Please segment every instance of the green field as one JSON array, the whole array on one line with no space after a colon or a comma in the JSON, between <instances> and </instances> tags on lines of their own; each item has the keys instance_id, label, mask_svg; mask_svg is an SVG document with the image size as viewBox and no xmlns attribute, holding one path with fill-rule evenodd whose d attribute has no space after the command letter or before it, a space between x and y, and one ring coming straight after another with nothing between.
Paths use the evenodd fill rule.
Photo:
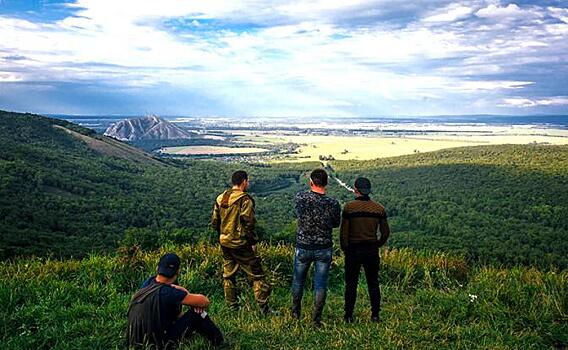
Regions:
<instances>
[{"instance_id":1,"label":"green field","mask_svg":"<svg viewBox=\"0 0 568 350\"><path fill-rule=\"evenodd\" d=\"M212 300L210 314L226 336L228 349L371 349L378 348L393 349L408 348L431 349L526 349L562 348L568 344L568 271L542 271L532 268L519 267L510 269L470 265L462 258L440 253L425 254L409 250L390 250L382 252L382 269L380 275L383 296L382 323L378 325L370 322L369 306L364 286L360 284L355 323L346 325L342 322L343 292L343 257L335 256L330 275L330 290L321 329L314 328L310 323L311 295L306 293L303 319L298 322L292 319L289 312L290 295L289 290L293 255L290 246L261 246L259 250L275 287L271 301L271 306L281 314L263 318L252 300L252 293L245 280L241 281L242 295L240 312L232 312L224 305L221 284L221 255L219 249L208 244L170 245L160 251L130 255L122 253L109 256L94 255L82 260L22 260L0 264L0 335L3 349L109 349L121 348L126 321L125 314L129 298L143 279L153 273L160 254L165 251L176 251L184 261L180 283L192 291L206 293ZM182 344L182 349L201 349L209 347L201 338L195 337Z\"/></svg>"}]
</instances>

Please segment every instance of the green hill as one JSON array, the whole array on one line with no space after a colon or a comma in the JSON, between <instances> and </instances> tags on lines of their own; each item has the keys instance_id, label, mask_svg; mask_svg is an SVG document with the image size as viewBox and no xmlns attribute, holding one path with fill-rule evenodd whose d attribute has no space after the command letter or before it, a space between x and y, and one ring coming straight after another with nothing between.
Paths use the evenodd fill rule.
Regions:
<instances>
[{"instance_id":1,"label":"green hill","mask_svg":"<svg viewBox=\"0 0 568 350\"><path fill-rule=\"evenodd\" d=\"M259 230L265 240L273 242L292 242L295 230L292 203L293 194L306 186L305 174L319 164L314 163L269 165L265 164L251 165L201 161L167 161L154 158L124 143L95 134L90 130L64 121L27 114L0 112L0 235L0 258L28 255L63 257L81 257L91 252L113 252L121 241L139 244L145 248L156 248L165 242L186 243L212 236L207 228L212 202L215 196L226 187L231 171L242 167L250 172L253 185L251 190L257 199ZM335 161L330 164L338 177L350 184L358 174L369 176L375 185L373 197L386 205L393 231L389 246L452 252L463 255L472 262L568 268L568 146L504 145L460 148L371 161ZM343 203L353 196L333 181L328 191Z\"/></svg>"},{"instance_id":2,"label":"green hill","mask_svg":"<svg viewBox=\"0 0 568 350\"><path fill-rule=\"evenodd\" d=\"M0 112L0 223L0 258L24 255L82 256L93 251L113 251L128 229L130 236L146 237L145 244L156 246L155 236L187 242L208 234L207 227L214 196L225 188L235 165L207 162L166 162L150 157L139 150L121 142L95 134L90 130L64 121L27 114ZM314 165L307 164L288 168L276 167L246 167L255 179L261 218L268 212L270 216L261 221L261 231L265 220L270 219L270 232L275 236L289 224L291 203L284 199L282 191L272 191L285 185L288 190L299 190L297 181L302 173ZM280 201L283 205L273 206L272 201Z\"/></svg>"},{"instance_id":3,"label":"green hill","mask_svg":"<svg viewBox=\"0 0 568 350\"><path fill-rule=\"evenodd\" d=\"M336 250L330 275L330 292L324 315L324 327L316 330L310 324L311 295L307 295L303 321L293 321L289 312L291 275L295 224L292 214L292 196L305 186L305 174L319 164L246 165L217 162L165 161L71 123L34 115L0 112L0 337L3 349L105 349L122 347L128 300L143 280L154 272L158 256L165 251L176 251L185 262L180 282L192 291L208 294L213 301L210 313L223 330L232 349L389 349L412 348L485 349L566 348L568 344L568 214L568 147L525 145L457 148L437 152L363 162L332 162L330 166L336 176L350 184L357 175L367 175L374 181L373 197L386 204L393 232L388 249L381 250L382 324L369 323L369 307L364 285L360 285L355 323L348 325L342 323L343 256ZM223 305L221 255L207 226L213 197L227 185L226 180L237 167L250 172L258 208L259 230L265 242L258 247L274 287L271 303L280 316L261 317L245 280L241 280L243 310L235 314ZM352 196L335 182L329 186L330 194L344 202ZM200 338L182 344L183 349L208 348Z\"/></svg>"},{"instance_id":4,"label":"green hill","mask_svg":"<svg viewBox=\"0 0 568 350\"><path fill-rule=\"evenodd\" d=\"M546 266L553 265L568 268L568 146L516 145L502 145L448 149L436 152L364 162L334 162L333 167L340 177L351 184L358 175L368 176L375 185L378 195L388 209L397 232L390 244L399 247L431 248L462 253L476 261Z\"/></svg>"}]
</instances>

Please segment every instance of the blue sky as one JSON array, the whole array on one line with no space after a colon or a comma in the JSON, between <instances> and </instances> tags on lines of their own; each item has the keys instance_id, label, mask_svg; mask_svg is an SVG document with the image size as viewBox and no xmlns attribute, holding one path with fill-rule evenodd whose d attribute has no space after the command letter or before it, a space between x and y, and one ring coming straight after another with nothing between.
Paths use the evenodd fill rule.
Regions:
<instances>
[{"instance_id":1,"label":"blue sky","mask_svg":"<svg viewBox=\"0 0 568 350\"><path fill-rule=\"evenodd\" d=\"M568 114L568 1L461 1L301 0L297 1L219 0L200 1L90 0L0 0L0 109L46 113L83 114L147 114L194 116L284 116L327 117L462 114Z\"/></svg>"}]
</instances>

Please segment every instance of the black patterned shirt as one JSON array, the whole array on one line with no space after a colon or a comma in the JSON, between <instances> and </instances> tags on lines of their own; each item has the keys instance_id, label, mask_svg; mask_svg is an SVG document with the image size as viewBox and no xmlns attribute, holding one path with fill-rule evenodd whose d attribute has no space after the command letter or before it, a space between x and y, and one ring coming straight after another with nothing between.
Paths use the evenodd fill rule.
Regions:
<instances>
[{"instance_id":1,"label":"black patterned shirt","mask_svg":"<svg viewBox=\"0 0 568 350\"><path fill-rule=\"evenodd\" d=\"M298 222L296 245L299 248L312 250L329 248L333 246L332 235L332 229L339 226L341 211L339 203L336 199L311 191L303 191L296 194L295 199L295 212Z\"/></svg>"}]
</instances>

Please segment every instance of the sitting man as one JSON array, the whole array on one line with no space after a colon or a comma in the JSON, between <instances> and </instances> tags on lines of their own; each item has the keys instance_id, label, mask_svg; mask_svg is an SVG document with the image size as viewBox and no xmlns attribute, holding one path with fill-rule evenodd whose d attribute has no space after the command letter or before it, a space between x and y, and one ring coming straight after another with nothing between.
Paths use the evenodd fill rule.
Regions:
<instances>
[{"instance_id":1,"label":"sitting man","mask_svg":"<svg viewBox=\"0 0 568 350\"><path fill-rule=\"evenodd\" d=\"M144 348L150 346L160 349L173 349L181 339L190 335L195 331L205 337L214 345L219 345L223 343L223 337L220 331L207 314L206 310L210 304L208 298L200 294L192 294L182 287L174 284L180 272L180 258L172 252L161 256L157 270L157 275L149 278L142 284L142 288L132 297L128 310L128 318L127 339L129 347ZM190 306L186 313L182 313L182 305Z\"/></svg>"}]
</instances>

